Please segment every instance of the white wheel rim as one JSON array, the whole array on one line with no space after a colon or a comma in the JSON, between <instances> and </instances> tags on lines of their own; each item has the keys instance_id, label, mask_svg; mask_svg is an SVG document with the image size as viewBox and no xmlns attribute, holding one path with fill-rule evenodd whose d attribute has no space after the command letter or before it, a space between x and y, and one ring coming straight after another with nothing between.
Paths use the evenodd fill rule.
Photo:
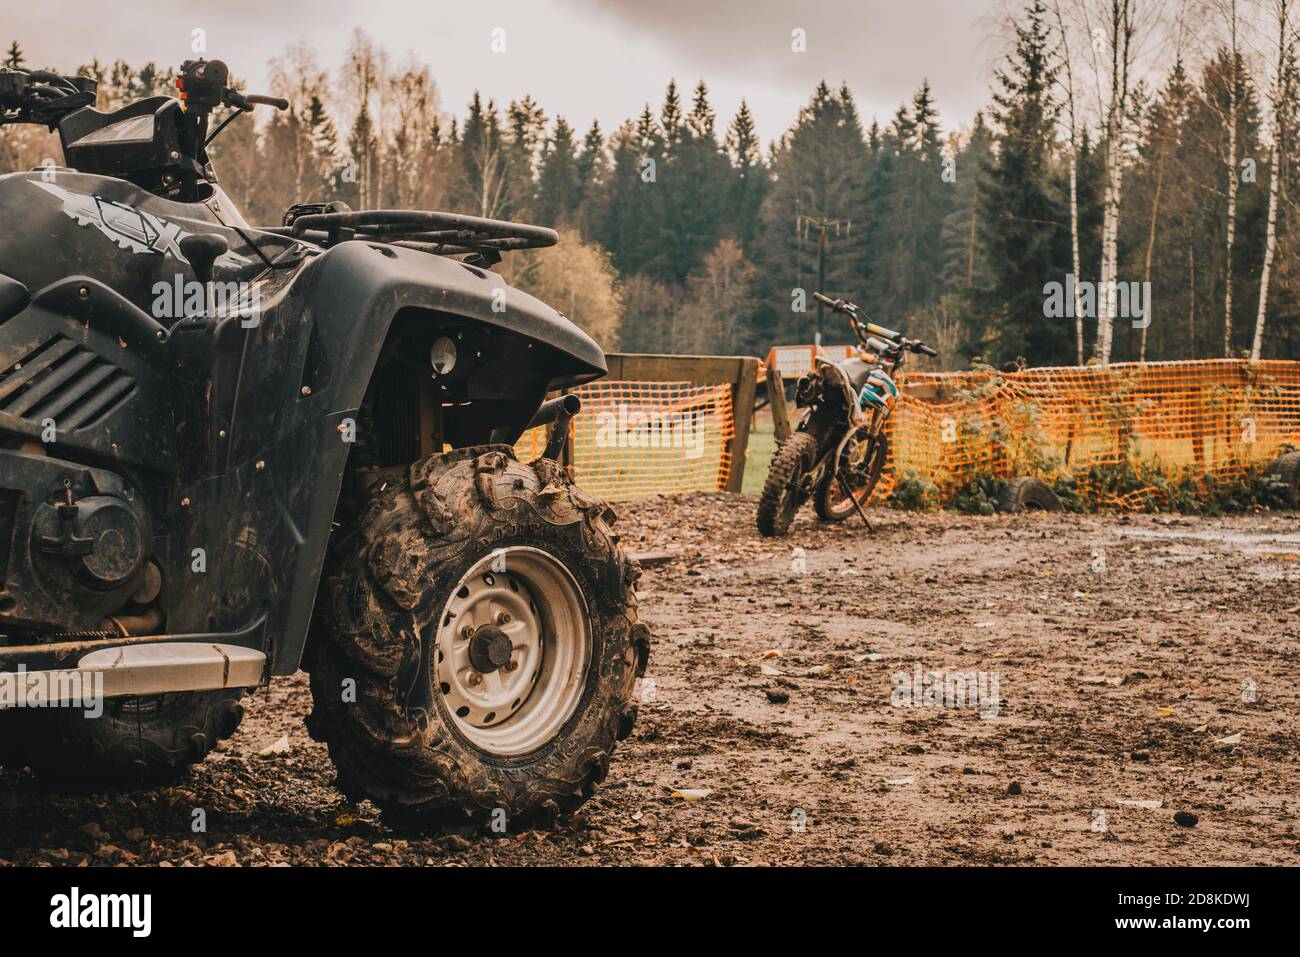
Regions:
<instances>
[{"instance_id":1,"label":"white wheel rim","mask_svg":"<svg viewBox=\"0 0 1300 957\"><path fill-rule=\"evenodd\" d=\"M556 557L539 548L518 546L501 549L481 559L459 580L439 619L434 651L435 685L457 730L479 749L508 757L529 753L551 741L576 710L584 689L590 659L591 631L587 605L572 574ZM486 671L475 665L470 648L476 634L481 643L502 631L510 640L509 662Z\"/></svg>"}]
</instances>

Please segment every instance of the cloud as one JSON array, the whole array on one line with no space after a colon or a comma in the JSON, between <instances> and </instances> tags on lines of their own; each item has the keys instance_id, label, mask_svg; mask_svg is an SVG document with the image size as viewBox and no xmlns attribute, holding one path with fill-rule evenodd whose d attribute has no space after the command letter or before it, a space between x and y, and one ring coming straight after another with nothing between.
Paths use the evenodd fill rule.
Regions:
<instances>
[{"instance_id":1,"label":"cloud","mask_svg":"<svg viewBox=\"0 0 1300 957\"><path fill-rule=\"evenodd\" d=\"M649 38L672 51L686 73L796 90L805 98L819 80L849 83L865 114L877 113L884 119L928 77L939 99L939 106L957 122L964 122L987 101L990 51L983 41L993 0L914 0L904 3L876 0L841 3L794 3L789 0L659 0L638 4L623 0L560 0L565 8L617 24L618 29ZM805 30L808 52L796 53L791 50L792 30Z\"/></svg>"}]
</instances>

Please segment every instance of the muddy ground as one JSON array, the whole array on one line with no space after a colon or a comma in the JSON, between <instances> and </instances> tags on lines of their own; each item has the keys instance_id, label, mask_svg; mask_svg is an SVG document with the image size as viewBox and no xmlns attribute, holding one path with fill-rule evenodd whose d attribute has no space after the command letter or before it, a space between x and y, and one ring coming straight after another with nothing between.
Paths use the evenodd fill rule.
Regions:
<instances>
[{"instance_id":1,"label":"muddy ground","mask_svg":"<svg viewBox=\"0 0 1300 957\"><path fill-rule=\"evenodd\" d=\"M607 783L574 820L557 829L492 838L473 835L403 836L386 829L369 803L351 808L335 793L327 751L306 736L307 682L301 674L256 694L238 734L180 786L161 791L53 799L12 773L0 780L0 859L7 863L268 864L890 864L1299 864L1300 522L1279 513L1225 518L1028 516L983 518L874 510L875 537L856 524L828 528L803 515L786 541L763 541L753 529L753 499L700 494L621 506L621 528L631 549L672 554L642 578L642 609L657 638L636 732L618 751ZM985 699L902 706L900 676L918 669L983 676ZM190 833L195 807L206 812L207 835Z\"/></svg>"}]
</instances>

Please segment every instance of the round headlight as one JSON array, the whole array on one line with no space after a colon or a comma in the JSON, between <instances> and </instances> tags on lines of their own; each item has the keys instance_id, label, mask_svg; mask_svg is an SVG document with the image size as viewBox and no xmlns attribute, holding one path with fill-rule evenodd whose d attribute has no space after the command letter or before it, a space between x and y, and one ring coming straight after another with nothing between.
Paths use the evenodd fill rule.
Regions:
<instances>
[{"instance_id":1,"label":"round headlight","mask_svg":"<svg viewBox=\"0 0 1300 957\"><path fill-rule=\"evenodd\" d=\"M438 338L432 345L430 355L430 363L435 373L439 375L448 375L454 368L456 363L457 355L455 344L449 337L444 336Z\"/></svg>"}]
</instances>

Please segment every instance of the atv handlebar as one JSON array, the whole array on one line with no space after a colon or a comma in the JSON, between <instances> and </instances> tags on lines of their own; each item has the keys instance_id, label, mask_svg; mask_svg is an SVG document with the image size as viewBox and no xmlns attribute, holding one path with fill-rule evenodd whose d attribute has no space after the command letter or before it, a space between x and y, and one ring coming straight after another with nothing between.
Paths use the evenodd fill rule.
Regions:
<instances>
[{"instance_id":1,"label":"atv handlebar","mask_svg":"<svg viewBox=\"0 0 1300 957\"><path fill-rule=\"evenodd\" d=\"M287 99L253 94L241 94L231 89L227 89L223 97L224 102L233 107L245 112L250 112L258 105L270 106L279 111L289 110L290 103Z\"/></svg>"},{"instance_id":2,"label":"atv handlebar","mask_svg":"<svg viewBox=\"0 0 1300 957\"><path fill-rule=\"evenodd\" d=\"M290 104L286 99L254 94L243 94L228 86L230 75L228 66L221 60L198 60L184 61L175 81L180 99L185 102L187 110L204 115L222 104L243 112L250 112L258 105L267 105L282 111L288 109Z\"/></svg>"},{"instance_id":3,"label":"atv handlebar","mask_svg":"<svg viewBox=\"0 0 1300 957\"><path fill-rule=\"evenodd\" d=\"M409 241L427 245L436 244L468 250L479 247L501 251L555 246L559 235L551 228L438 211L396 210L366 210L368 211L315 213L297 216L283 232L298 239L310 232L326 232L337 235L341 230L353 231L356 238L390 242Z\"/></svg>"},{"instance_id":4,"label":"atv handlebar","mask_svg":"<svg viewBox=\"0 0 1300 957\"><path fill-rule=\"evenodd\" d=\"M95 80L79 76L63 76L42 70L31 71L0 69L0 125L15 123L30 123L44 125L53 130L63 116L95 103L97 84Z\"/></svg>"}]
</instances>

